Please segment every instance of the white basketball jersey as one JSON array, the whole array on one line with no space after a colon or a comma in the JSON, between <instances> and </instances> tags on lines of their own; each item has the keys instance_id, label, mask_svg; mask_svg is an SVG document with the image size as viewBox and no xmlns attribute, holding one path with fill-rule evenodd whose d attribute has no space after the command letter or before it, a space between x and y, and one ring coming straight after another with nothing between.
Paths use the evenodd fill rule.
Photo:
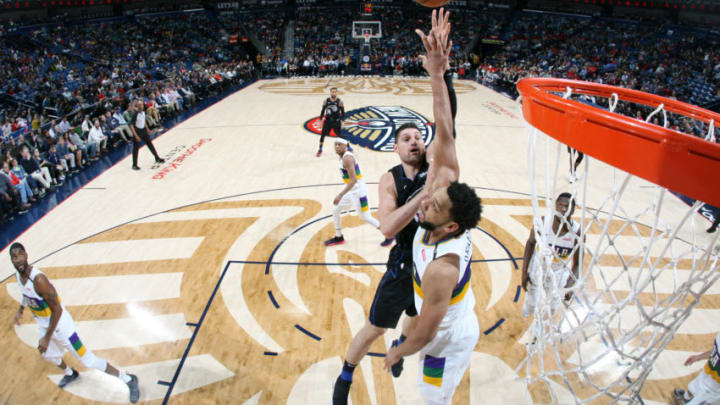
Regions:
<instances>
[{"instance_id":1,"label":"white basketball jersey","mask_svg":"<svg viewBox=\"0 0 720 405\"><path fill-rule=\"evenodd\" d=\"M358 161L354 154L348 151L346 151L340 159L340 167L341 175L345 184L348 184L350 181L350 177L348 172L343 165L343 161L344 157L349 155L353 158L354 162L354 167L355 173L357 180L356 184L353 186L353 190L358 189L364 184L363 176L360 170Z\"/></svg>"},{"instance_id":2,"label":"white basketball jersey","mask_svg":"<svg viewBox=\"0 0 720 405\"><path fill-rule=\"evenodd\" d=\"M704 372L712 379L716 388L720 388L720 351L719 353L720 345L720 332L715 338L713 346L707 363L704 368Z\"/></svg>"},{"instance_id":3,"label":"white basketball jersey","mask_svg":"<svg viewBox=\"0 0 720 405\"><path fill-rule=\"evenodd\" d=\"M452 326L455 321L474 314L475 301L470 282L471 270L472 245L470 232L466 231L460 235L443 240L431 245L427 243L429 232L422 228L418 228L413 241L413 258L414 270L413 275L414 295L416 310L420 315L423 301L422 279L429 263L435 259L448 254L456 254L459 258L459 267L458 282L453 290L448 310L440 324L439 328L444 329Z\"/></svg>"},{"instance_id":4,"label":"white basketball jersey","mask_svg":"<svg viewBox=\"0 0 720 405\"><path fill-rule=\"evenodd\" d=\"M38 274L43 274L37 267L33 267L29 278L24 286L22 283L20 274L16 272L17 280L23 296L23 302L30 310L40 326L46 328L49 326L52 311L47 302L35 291L34 281ZM61 317L64 317L69 314L61 304L63 311ZM59 296L57 301L61 302L60 298Z\"/></svg>"},{"instance_id":5,"label":"white basketball jersey","mask_svg":"<svg viewBox=\"0 0 720 405\"><path fill-rule=\"evenodd\" d=\"M571 254L578 240L578 236L580 232L580 226L578 223L571 220L570 224L573 230L562 235L556 235L551 229L550 234L546 235L546 240L549 247L554 250L551 268L554 270L570 269L572 265L572 259ZM540 250L542 246L536 245L536 255ZM533 260L535 259L535 255L533 255Z\"/></svg>"}]
</instances>

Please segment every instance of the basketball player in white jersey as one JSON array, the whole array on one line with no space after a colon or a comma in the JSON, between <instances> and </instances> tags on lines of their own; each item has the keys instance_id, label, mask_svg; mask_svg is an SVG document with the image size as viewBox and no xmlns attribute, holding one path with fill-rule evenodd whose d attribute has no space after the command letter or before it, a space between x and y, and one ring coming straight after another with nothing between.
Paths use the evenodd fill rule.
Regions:
<instances>
[{"instance_id":1,"label":"basketball player in white jersey","mask_svg":"<svg viewBox=\"0 0 720 405\"><path fill-rule=\"evenodd\" d=\"M540 294L539 289L543 289L548 296L552 296L552 304L551 309L553 314L562 302L562 291L573 286L578 277L579 255L580 249L575 249L580 237L580 225L571 219L575 208L575 204L571 194L566 192L560 194L555 201L555 212L551 232L547 237L553 255L550 271L546 271L543 279L540 271L539 254L540 247L536 246L535 229L531 229L530 235L526 243L524 251L521 284L527 293L522 311L524 317L528 317L534 313ZM570 300L572 294L568 292L564 297L566 301Z\"/></svg>"},{"instance_id":2,"label":"basketball player in white jersey","mask_svg":"<svg viewBox=\"0 0 720 405\"><path fill-rule=\"evenodd\" d=\"M421 393L429 405L451 404L453 394L468 366L479 337L479 325L474 310L475 302L470 280L470 267L472 252L470 230L476 226L481 214L481 203L474 190L465 184L457 182L459 171L453 135L453 122L447 87L443 78L452 44L448 40L450 28L449 15L441 9L432 13L432 29L427 36L418 31L427 52L423 59L423 65L430 75L433 94L433 106L437 135L432 144L430 171L426 182L428 197L423 200L418 214L420 222L413 243L413 277L415 305L418 312L416 323L404 342L389 349L386 356L385 365L389 369L403 357L418 352L420 363L418 381Z\"/></svg>"},{"instance_id":3,"label":"basketball player in white jersey","mask_svg":"<svg viewBox=\"0 0 720 405\"><path fill-rule=\"evenodd\" d=\"M137 376L118 370L105 360L95 356L91 350L85 347L77 332L77 328L70 314L61 303L60 298L46 276L38 268L28 264L26 251L20 243L14 243L10 249L11 260L16 270L16 275L23 297L22 302L14 318L14 323L18 325L24 311L25 306L29 307L38 325L39 338L38 349L43 359L58 366L65 374L58 384L61 389L79 377L79 373L66 365L62 358L65 350L71 352L87 367L96 369L118 378L128 385L130 402L135 403L139 398L139 388Z\"/></svg>"},{"instance_id":4,"label":"basketball player in white jersey","mask_svg":"<svg viewBox=\"0 0 720 405\"><path fill-rule=\"evenodd\" d=\"M714 405L720 403L720 333L718 333L714 339L713 346L709 351L688 357L684 364L688 366L695 362L699 361L708 360L705 366L700 372L689 384L687 390L675 388L673 394L675 405Z\"/></svg>"},{"instance_id":5,"label":"basketball player in white jersey","mask_svg":"<svg viewBox=\"0 0 720 405\"><path fill-rule=\"evenodd\" d=\"M340 170L345 186L341 192L333 199L333 218L335 229L335 236L323 242L327 246L332 246L342 244L345 242L341 229L341 213L344 208L353 207L362 219L377 229L379 229L380 224L369 212L367 187L363 179L359 164L353 153L348 150L348 142L342 138L335 138L335 152L340 158ZM388 246L392 243L393 239L385 239L381 244L382 247Z\"/></svg>"}]
</instances>

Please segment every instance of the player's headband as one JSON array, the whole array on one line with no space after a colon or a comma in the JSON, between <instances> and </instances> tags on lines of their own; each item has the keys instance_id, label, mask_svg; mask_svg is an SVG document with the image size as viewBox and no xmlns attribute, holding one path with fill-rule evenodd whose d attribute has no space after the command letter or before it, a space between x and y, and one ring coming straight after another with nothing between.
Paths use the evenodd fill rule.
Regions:
<instances>
[{"instance_id":1,"label":"player's headband","mask_svg":"<svg viewBox=\"0 0 720 405\"><path fill-rule=\"evenodd\" d=\"M342 138L337 137L336 139L335 137L335 142L338 143L339 143L347 145L348 144L347 140L346 140Z\"/></svg>"}]
</instances>

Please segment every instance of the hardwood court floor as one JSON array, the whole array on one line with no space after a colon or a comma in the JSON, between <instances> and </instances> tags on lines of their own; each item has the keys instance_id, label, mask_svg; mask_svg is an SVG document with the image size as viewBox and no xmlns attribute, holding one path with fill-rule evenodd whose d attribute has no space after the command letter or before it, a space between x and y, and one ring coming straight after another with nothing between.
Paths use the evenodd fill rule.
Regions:
<instances>
[{"instance_id":1,"label":"hardwood court floor","mask_svg":"<svg viewBox=\"0 0 720 405\"><path fill-rule=\"evenodd\" d=\"M168 163L153 168L148 150L140 150L140 172L131 171L127 158L101 175L39 221L20 238L35 265L47 273L74 318L86 346L115 365L139 375L143 401L160 404L170 391L170 404L329 404L333 383L352 335L362 326L389 251L379 246L382 235L352 215L342 218L346 245L326 249L321 242L333 234L331 210L333 196L342 188L331 141L321 159L314 156L319 138L302 128L304 123L317 115L330 86L337 86L348 111L355 110L353 136L380 149L384 133L362 127L382 113L400 119L423 116L432 121L432 101L426 79L339 78L260 81L187 120L154 143ZM457 82L459 105L457 125L461 180L477 187L485 206L480 230L472 231L475 246L472 284L482 333L470 367L456 393L453 404L524 403L526 391L513 370L525 355L524 339L530 322L519 313L525 296L518 293L521 273L517 270L531 223L530 186L525 157L526 135L517 104L473 82ZM59 371L38 357L36 324L27 313L20 327L9 328L20 294L14 276L3 282L0 306L7 327L0 330L5 360L0 371L0 402L11 404L72 404L125 402L127 389L113 378L83 368L73 357L64 359L82 370L82 378L62 391L56 387ZM703 365L682 366L687 355L707 350L720 324L719 288L715 286L659 359L642 392L646 404L668 403L672 386L685 386ZM381 354L398 331L391 331L372 348L357 370L351 397L353 405L422 404L415 384L418 368L415 356L406 359L404 374L396 380L383 370ZM377 207L377 180L398 161L395 154L358 147L356 154L369 189L370 207ZM14 275L7 252L3 252L2 278ZM684 209L679 199L667 202L671 211ZM639 186L631 192L641 195L648 192ZM533 391L537 403L548 399Z\"/></svg>"}]
</instances>

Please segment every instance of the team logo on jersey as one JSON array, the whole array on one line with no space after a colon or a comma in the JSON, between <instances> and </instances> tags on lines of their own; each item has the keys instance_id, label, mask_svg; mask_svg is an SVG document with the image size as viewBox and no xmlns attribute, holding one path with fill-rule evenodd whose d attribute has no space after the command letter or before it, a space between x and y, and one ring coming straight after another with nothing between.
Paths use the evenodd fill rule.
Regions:
<instances>
[{"instance_id":1,"label":"team logo on jersey","mask_svg":"<svg viewBox=\"0 0 720 405\"><path fill-rule=\"evenodd\" d=\"M390 152L393 150L395 129L406 123L414 123L419 129L423 137L426 147L431 142L434 136L434 125L422 115L403 106L371 106L349 111L344 118L344 127L341 135L352 143L378 151ZM315 117L305 122L303 126L307 131L318 135L322 133L322 121L320 117ZM330 136L338 136L332 130Z\"/></svg>"}]
</instances>

